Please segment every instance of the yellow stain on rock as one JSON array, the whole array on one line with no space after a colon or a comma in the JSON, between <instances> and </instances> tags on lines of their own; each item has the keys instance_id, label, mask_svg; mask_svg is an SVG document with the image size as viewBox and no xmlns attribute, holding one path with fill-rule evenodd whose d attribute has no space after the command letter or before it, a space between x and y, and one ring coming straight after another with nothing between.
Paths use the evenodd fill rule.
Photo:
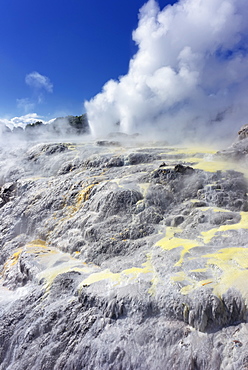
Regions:
<instances>
[{"instance_id":1,"label":"yellow stain on rock","mask_svg":"<svg viewBox=\"0 0 248 370\"><path fill-rule=\"evenodd\" d=\"M175 281L173 282L178 282L182 281L187 280L189 279L185 272L183 271L179 271L179 272L175 274L175 275L171 277L171 280Z\"/></svg>"},{"instance_id":2,"label":"yellow stain on rock","mask_svg":"<svg viewBox=\"0 0 248 370\"><path fill-rule=\"evenodd\" d=\"M145 274L151 272L151 269L147 262L143 264L144 268L138 267L134 267L127 269L124 270L119 273L114 273L107 269L103 271L98 273L94 273L87 278L82 282L82 285L90 285L97 282L104 280L109 280L115 283L120 283L127 280L132 280L137 279L137 277L141 274Z\"/></svg>"},{"instance_id":3,"label":"yellow stain on rock","mask_svg":"<svg viewBox=\"0 0 248 370\"><path fill-rule=\"evenodd\" d=\"M45 279L46 283L46 288L49 289L53 282L56 277L61 274L74 271L80 273L89 274L99 268L94 265L88 265L84 262L81 261L76 258L71 256L69 253L65 253L54 248L48 248L50 247L40 245L42 249L40 254L37 257L40 264L44 266L44 269L38 275L39 280ZM39 244L29 244L30 247L35 247L39 246Z\"/></svg>"},{"instance_id":4,"label":"yellow stain on rock","mask_svg":"<svg viewBox=\"0 0 248 370\"><path fill-rule=\"evenodd\" d=\"M197 272L195 273L200 272L206 272L207 270L207 268L200 268L196 269L190 270L192 272Z\"/></svg>"},{"instance_id":5,"label":"yellow stain on rock","mask_svg":"<svg viewBox=\"0 0 248 370\"><path fill-rule=\"evenodd\" d=\"M204 255L203 257L208 259L208 264L213 264L217 266L223 270L225 270L228 264L231 268L233 265L238 266L244 269L248 269L248 248L242 247L231 247L229 248L224 248L220 249L217 253Z\"/></svg>"},{"instance_id":6,"label":"yellow stain on rock","mask_svg":"<svg viewBox=\"0 0 248 370\"><path fill-rule=\"evenodd\" d=\"M227 160L219 159L213 156L216 152L216 150L211 148L202 148L193 146L189 148L174 148L174 150L166 154L174 155L172 154L182 155L182 160L194 163L192 166L195 169L199 169L203 170L207 172L215 172L219 170L225 171L230 170L236 169L243 173L243 169L241 167L237 169L237 163L229 159Z\"/></svg>"},{"instance_id":7,"label":"yellow stain on rock","mask_svg":"<svg viewBox=\"0 0 248 370\"><path fill-rule=\"evenodd\" d=\"M219 170L225 171L229 170L233 170L234 167L235 169L235 164L229 160L227 161L220 160L214 159L210 157L204 157L206 158L199 159L198 163L195 165L193 165L193 168L203 170L207 172L215 172Z\"/></svg>"},{"instance_id":8,"label":"yellow stain on rock","mask_svg":"<svg viewBox=\"0 0 248 370\"><path fill-rule=\"evenodd\" d=\"M151 252L146 255L147 259L147 261L143 264L144 268L143 273L148 273L152 274L151 285L151 286L148 291L149 294L151 295L155 295L157 286L159 282L159 277L157 272L156 271L152 262L152 254Z\"/></svg>"},{"instance_id":9,"label":"yellow stain on rock","mask_svg":"<svg viewBox=\"0 0 248 370\"><path fill-rule=\"evenodd\" d=\"M3 268L2 274L4 274L9 270L15 266L17 264L22 253L32 253L36 252L36 253L40 251L39 248L44 248L46 243L42 240L35 240L32 242L28 243L25 247L17 249L7 260L4 265Z\"/></svg>"},{"instance_id":10,"label":"yellow stain on rock","mask_svg":"<svg viewBox=\"0 0 248 370\"><path fill-rule=\"evenodd\" d=\"M194 290L203 286L212 284L213 283L213 279L206 279L199 281L198 281L194 278L189 276L185 271L181 271L171 277L171 280L176 283L180 283L185 285L180 289L180 292L184 295L188 294ZM202 268L200 269L191 270L188 272L206 272L208 268Z\"/></svg>"},{"instance_id":11,"label":"yellow stain on rock","mask_svg":"<svg viewBox=\"0 0 248 370\"><path fill-rule=\"evenodd\" d=\"M208 230L210 231L203 232L201 233L204 244L206 244L210 242L217 233L219 233L233 230L237 230L248 229L248 212L240 212L241 219L239 223L227 225L222 225L219 227Z\"/></svg>"},{"instance_id":12,"label":"yellow stain on rock","mask_svg":"<svg viewBox=\"0 0 248 370\"><path fill-rule=\"evenodd\" d=\"M211 210L212 211L216 213L227 213L231 212L230 210L222 208L210 206L206 206L208 207L200 207L199 209L204 212ZM200 201L198 200L197 200L198 202Z\"/></svg>"},{"instance_id":13,"label":"yellow stain on rock","mask_svg":"<svg viewBox=\"0 0 248 370\"><path fill-rule=\"evenodd\" d=\"M79 287L79 289L83 287L84 286L88 286L95 283L105 280L109 280L113 282L117 282L117 283L121 281L120 273L114 273L112 272L108 269L107 269L100 272L94 273L89 276L85 279L83 280Z\"/></svg>"},{"instance_id":14,"label":"yellow stain on rock","mask_svg":"<svg viewBox=\"0 0 248 370\"><path fill-rule=\"evenodd\" d=\"M231 247L229 248L224 248L219 250L215 253L202 256L207 259L206 265L215 269L222 271L217 274L215 283L213 291L217 296L221 296L231 287L237 288L248 303L248 287L247 283L248 279L248 248L242 247Z\"/></svg>"},{"instance_id":15,"label":"yellow stain on rock","mask_svg":"<svg viewBox=\"0 0 248 370\"><path fill-rule=\"evenodd\" d=\"M76 149L78 145L78 143L76 147L76 144L68 143L69 144L65 144L70 151L72 151L76 150Z\"/></svg>"},{"instance_id":16,"label":"yellow stain on rock","mask_svg":"<svg viewBox=\"0 0 248 370\"><path fill-rule=\"evenodd\" d=\"M248 270L241 270L237 268L230 268L229 266L229 270L223 271L223 273L219 282L214 287L213 292L215 295L220 297L232 287L238 290L246 300L246 303L248 303L248 289L247 285L248 277Z\"/></svg>"},{"instance_id":17,"label":"yellow stain on rock","mask_svg":"<svg viewBox=\"0 0 248 370\"><path fill-rule=\"evenodd\" d=\"M144 197L145 197L148 191L150 184L151 183L140 183L138 184L141 192Z\"/></svg>"},{"instance_id":18,"label":"yellow stain on rock","mask_svg":"<svg viewBox=\"0 0 248 370\"><path fill-rule=\"evenodd\" d=\"M77 198L77 207L78 207L84 202L88 200L90 195L91 189L97 184L92 184L86 187L78 193Z\"/></svg>"},{"instance_id":19,"label":"yellow stain on rock","mask_svg":"<svg viewBox=\"0 0 248 370\"><path fill-rule=\"evenodd\" d=\"M174 282L181 282L184 286L179 290L184 295L188 294L196 289L206 286L212 288L215 295L221 298L230 288L235 288L240 292L248 304L248 287L247 283L248 279L248 248L242 247L231 247L229 248L223 248L213 253L202 255L200 258L206 259L205 266L207 267L191 270L189 272L181 271L170 278ZM209 278L202 280L198 280L194 277L189 276L193 272L205 272L209 270Z\"/></svg>"},{"instance_id":20,"label":"yellow stain on rock","mask_svg":"<svg viewBox=\"0 0 248 370\"><path fill-rule=\"evenodd\" d=\"M109 183L116 183L119 187L123 187L120 185L120 181L123 179L119 178L116 178L109 180Z\"/></svg>"},{"instance_id":21,"label":"yellow stain on rock","mask_svg":"<svg viewBox=\"0 0 248 370\"><path fill-rule=\"evenodd\" d=\"M158 246L165 250L169 251L176 248L182 248L181 255L180 253L180 258L176 264L174 265L176 266L180 266L182 265L185 254L189 252L190 250L194 248L202 245L201 243L195 240L180 238L175 236L175 234L181 230L177 228L169 227L167 228L166 229L166 237L165 237L157 242L155 246Z\"/></svg>"},{"instance_id":22,"label":"yellow stain on rock","mask_svg":"<svg viewBox=\"0 0 248 370\"><path fill-rule=\"evenodd\" d=\"M194 290L198 288L202 287L206 285L211 285L213 283L212 280L206 279L205 280L199 281L197 281L191 280L191 283L188 285L183 287L180 291L183 295L187 295L188 294Z\"/></svg>"},{"instance_id":23,"label":"yellow stain on rock","mask_svg":"<svg viewBox=\"0 0 248 370\"><path fill-rule=\"evenodd\" d=\"M44 240L42 240L38 239L28 243L23 249L23 253L24 252L27 254L33 254L37 257L35 258L40 258L44 259L49 255L48 259L51 258L52 255L58 253L56 249L52 248L49 247Z\"/></svg>"},{"instance_id":24,"label":"yellow stain on rock","mask_svg":"<svg viewBox=\"0 0 248 370\"><path fill-rule=\"evenodd\" d=\"M199 202L199 199L190 199L191 204L192 203L196 203Z\"/></svg>"},{"instance_id":25,"label":"yellow stain on rock","mask_svg":"<svg viewBox=\"0 0 248 370\"><path fill-rule=\"evenodd\" d=\"M70 260L66 261L58 261L60 265L51 266L46 269L37 275L40 280L45 279L46 283L46 289L49 290L55 278L60 275L64 273L73 272L77 272L87 274L91 273L96 270L95 269L94 267L90 267L85 264L84 264L76 259L71 258Z\"/></svg>"},{"instance_id":26,"label":"yellow stain on rock","mask_svg":"<svg viewBox=\"0 0 248 370\"><path fill-rule=\"evenodd\" d=\"M201 267L188 271L180 271L170 278L175 283L181 285L180 292L183 294L188 294L196 289L206 287L212 289L214 295L221 297L232 287L240 291L248 304L248 248L242 247L232 247L228 248L223 248L213 253L200 255L197 257L201 262ZM185 255L193 248L209 243L216 234L220 233L222 237L226 237L228 231L236 230L242 232L242 229L248 229L248 212L240 212L241 219L237 224L223 225L202 233L198 236L203 239L203 243L199 242L201 241L179 238L181 229L171 227L166 228L166 236L155 244L168 252L176 248L182 248L179 259L174 266L182 266L185 259ZM208 276L202 280L198 280L194 273L207 272ZM206 210L212 209L215 212L223 212L227 210L219 208L206 207Z\"/></svg>"},{"instance_id":27,"label":"yellow stain on rock","mask_svg":"<svg viewBox=\"0 0 248 370\"><path fill-rule=\"evenodd\" d=\"M68 272L76 271L85 274L91 274L96 271L98 267L94 265L88 265L67 253L64 253L54 248L47 246L45 241L37 239L30 242L25 246L23 248L19 248L6 262L3 269L2 273L3 275L15 265L18 261L21 255L29 255L35 258L35 263L39 266L40 272L38 272L37 277L40 281L45 278L45 286L48 291L54 280L57 276L62 274Z\"/></svg>"},{"instance_id":28,"label":"yellow stain on rock","mask_svg":"<svg viewBox=\"0 0 248 370\"><path fill-rule=\"evenodd\" d=\"M14 266L18 261L21 253L22 251L22 249L19 250L12 255L11 260L10 266Z\"/></svg>"},{"instance_id":29,"label":"yellow stain on rock","mask_svg":"<svg viewBox=\"0 0 248 370\"><path fill-rule=\"evenodd\" d=\"M183 147L176 147L172 148L173 150L166 154L180 154L188 156L195 156L195 157L200 154L201 155L214 154L216 153L216 149L208 147L202 147L194 146L195 145L188 147L181 148Z\"/></svg>"},{"instance_id":30,"label":"yellow stain on rock","mask_svg":"<svg viewBox=\"0 0 248 370\"><path fill-rule=\"evenodd\" d=\"M16 265L23 250L24 249L20 248L14 253L13 254L5 263L3 267L3 270L1 271L1 275L4 276L4 274Z\"/></svg>"},{"instance_id":31,"label":"yellow stain on rock","mask_svg":"<svg viewBox=\"0 0 248 370\"><path fill-rule=\"evenodd\" d=\"M39 239L35 239L37 240L34 240L28 243L27 246L28 247L36 247L47 248L46 243L46 241Z\"/></svg>"},{"instance_id":32,"label":"yellow stain on rock","mask_svg":"<svg viewBox=\"0 0 248 370\"><path fill-rule=\"evenodd\" d=\"M114 273L107 269L103 271L92 274L82 281L79 287L79 291L85 286L89 286L95 283L101 282L102 281L107 280L115 286L122 284L126 285L133 281L136 283L141 275L146 274L152 274L151 285L150 289L148 291L149 294L155 294L156 284L158 283L158 279L155 273L155 271L151 261L151 256L150 252L147 256L147 261L141 265L143 267L133 267L129 268L117 273Z\"/></svg>"},{"instance_id":33,"label":"yellow stain on rock","mask_svg":"<svg viewBox=\"0 0 248 370\"><path fill-rule=\"evenodd\" d=\"M65 207L66 215L57 222L57 224L65 221L73 217L78 210L80 209L84 202L88 200L91 192L91 189L98 183L94 183L87 186L80 191L79 192L77 195L76 200L76 204L68 206L66 205Z\"/></svg>"}]
</instances>

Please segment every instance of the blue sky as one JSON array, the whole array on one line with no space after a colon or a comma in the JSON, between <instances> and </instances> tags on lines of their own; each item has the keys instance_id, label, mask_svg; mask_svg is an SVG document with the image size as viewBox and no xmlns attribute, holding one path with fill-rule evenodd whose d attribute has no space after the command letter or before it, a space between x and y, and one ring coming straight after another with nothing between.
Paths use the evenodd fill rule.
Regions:
<instances>
[{"instance_id":1,"label":"blue sky","mask_svg":"<svg viewBox=\"0 0 248 370\"><path fill-rule=\"evenodd\" d=\"M0 118L9 118L33 112L48 119L58 116L70 114L78 115L84 112L83 102L90 99L101 91L103 85L111 78L115 79L127 73L130 58L138 51L132 38L132 32L138 25L138 11L145 2L141 0L47 0L9 0L1 1L0 8ZM159 0L159 4L161 8L176 1Z\"/></svg>"}]
</instances>

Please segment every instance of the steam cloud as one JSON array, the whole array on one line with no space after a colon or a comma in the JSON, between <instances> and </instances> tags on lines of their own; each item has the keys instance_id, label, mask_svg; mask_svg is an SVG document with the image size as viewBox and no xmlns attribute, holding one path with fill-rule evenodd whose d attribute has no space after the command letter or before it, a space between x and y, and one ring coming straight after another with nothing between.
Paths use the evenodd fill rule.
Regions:
<instances>
[{"instance_id":1,"label":"steam cloud","mask_svg":"<svg viewBox=\"0 0 248 370\"><path fill-rule=\"evenodd\" d=\"M248 7L247 0L182 0L172 6L168 6L161 10L155 0L149 0L140 10L138 27L133 33L133 39L138 47L137 53L130 62L128 73L117 81L110 80L104 86L102 91L91 100L84 103L89 119L92 132L95 136L118 130L128 133L155 131L161 135L173 141L176 137L203 138L207 135L214 137L227 136L235 133L240 126L245 123L248 117L248 106L247 102L248 90Z\"/></svg>"}]
</instances>

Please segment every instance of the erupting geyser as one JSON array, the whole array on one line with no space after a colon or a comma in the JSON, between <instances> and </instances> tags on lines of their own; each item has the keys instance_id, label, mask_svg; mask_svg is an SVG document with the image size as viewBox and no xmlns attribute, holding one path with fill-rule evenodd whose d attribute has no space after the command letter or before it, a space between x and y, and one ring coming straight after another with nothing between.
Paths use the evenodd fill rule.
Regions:
<instances>
[{"instance_id":1,"label":"erupting geyser","mask_svg":"<svg viewBox=\"0 0 248 370\"><path fill-rule=\"evenodd\" d=\"M102 92L97 95L85 105L93 134L97 136L118 130L128 133L138 132L149 133L149 138L153 132L173 142L188 138L202 139L208 135L210 140L236 133L241 124L246 123L248 112L247 98L248 92L248 58L247 54L248 8L245 0L182 0L172 6L168 6L160 10L155 0L149 0L140 11L138 28L133 32L133 38L138 48L136 55L131 59L128 73L120 77L118 81L111 80L105 84ZM178 134L175 138L175 129Z\"/></svg>"}]
</instances>

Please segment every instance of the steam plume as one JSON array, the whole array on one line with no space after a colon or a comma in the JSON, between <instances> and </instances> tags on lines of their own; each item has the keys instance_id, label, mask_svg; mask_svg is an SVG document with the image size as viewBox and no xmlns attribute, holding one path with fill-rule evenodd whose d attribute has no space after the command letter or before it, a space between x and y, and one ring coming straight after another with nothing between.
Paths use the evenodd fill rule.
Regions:
<instances>
[{"instance_id":1,"label":"steam plume","mask_svg":"<svg viewBox=\"0 0 248 370\"><path fill-rule=\"evenodd\" d=\"M161 10L155 0L149 0L140 10L138 27L133 33L133 39L138 47L138 52L130 62L128 73L117 81L110 80L105 85L102 91L91 100L86 102L85 106L93 135L105 134L110 131L119 129L128 133L136 131L142 132L155 131L166 138L173 140L175 136L203 138L210 132L217 136L226 136L234 133L248 119L248 106L247 102L248 90L248 7L247 0L182 0L172 6L168 6Z\"/></svg>"}]
</instances>

